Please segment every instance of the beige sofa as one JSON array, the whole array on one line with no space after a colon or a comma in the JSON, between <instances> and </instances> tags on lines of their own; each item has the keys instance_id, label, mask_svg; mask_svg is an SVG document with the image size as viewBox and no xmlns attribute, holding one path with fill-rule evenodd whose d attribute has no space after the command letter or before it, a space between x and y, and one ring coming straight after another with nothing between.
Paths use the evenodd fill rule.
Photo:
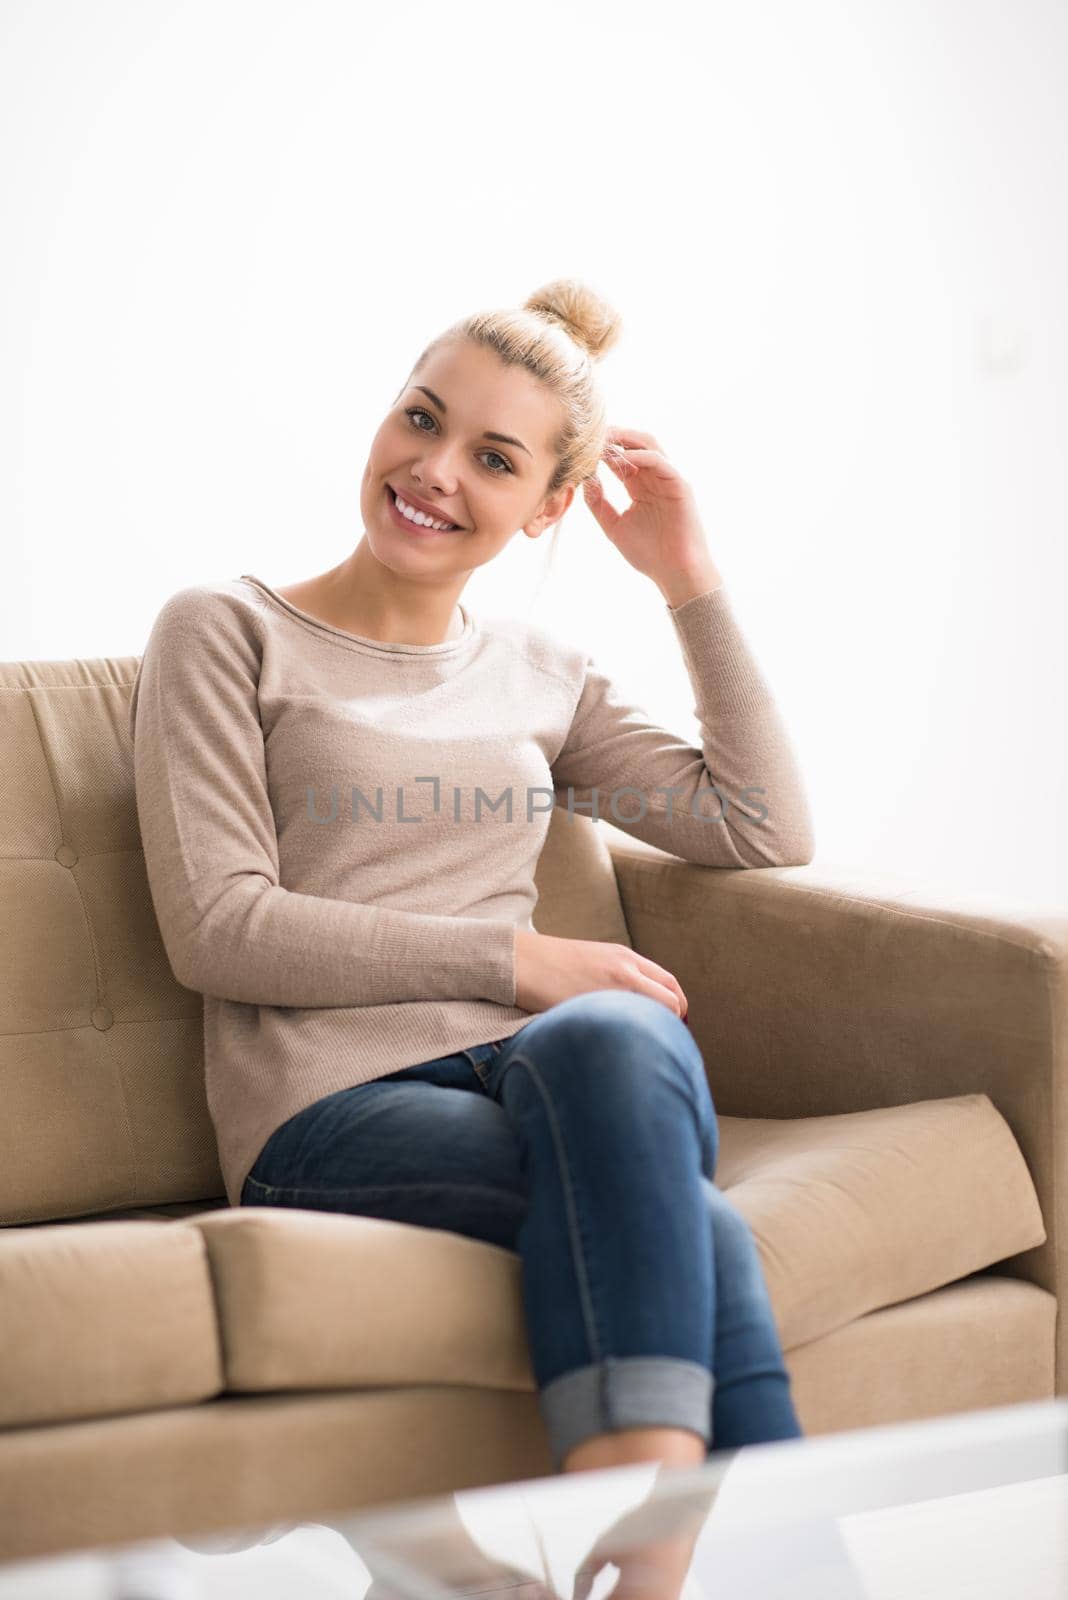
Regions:
<instances>
[{"instance_id":1,"label":"beige sofa","mask_svg":"<svg viewBox=\"0 0 1068 1600\"><path fill-rule=\"evenodd\" d=\"M518 1255L454 1234L363 1217L226 1206L201 1077L201 998L174 980L158 934L140 850L126 717L137 657L0 664L0 1083L0 1560L173 1533L313 1518L320 1512L551 1473L523 1332ZM538 874L540 932L627 942L676 973L688 997L722 1130L717 1181L755 1228L803 1426L811 1434L1068 1393L1068 1326L1056 1317L1068 1283L1068 1067L1065 1060L1067 922L827 867L725 871L691 866L601 824L557 810Z\"/></svg>"}]
</instances>

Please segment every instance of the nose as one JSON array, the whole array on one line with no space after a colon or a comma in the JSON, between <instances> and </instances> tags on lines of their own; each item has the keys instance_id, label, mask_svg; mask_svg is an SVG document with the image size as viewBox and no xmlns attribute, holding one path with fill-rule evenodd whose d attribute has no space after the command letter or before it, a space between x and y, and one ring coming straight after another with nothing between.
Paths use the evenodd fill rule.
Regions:
<instances>
[{"instance_id":1,"label":"nose","mask_svg":"<svg viewBox=\"0 0 1068 1600\"><path fill-rule=\"evenodd\" d=\"M425 490L435 489L448 498L455 495L458 481L450 447L445 441L424 448L413 470L413 476Z\"/></svg>"}]
</instances>

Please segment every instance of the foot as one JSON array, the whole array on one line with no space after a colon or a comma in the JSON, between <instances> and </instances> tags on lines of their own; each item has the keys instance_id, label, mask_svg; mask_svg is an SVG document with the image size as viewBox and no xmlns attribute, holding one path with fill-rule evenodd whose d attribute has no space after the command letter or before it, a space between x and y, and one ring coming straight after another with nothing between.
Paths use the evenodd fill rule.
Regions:
<instances>
[{"instance_id":1,"label":"foot","mask_svg":"<svg viewBox=\"0 0 1068 1600\"><path fill-rule=\"evenodd\" d=\"M621 1576L611 1593L611 1600L678 1600L692 1564L693 1551L720 1487L718 1481L686 1492L658 1498L654 1490L649 1499L626 1513L601 1534L576 1571L572 1600L585 1600L597 1575L609 1562L618 1568Z\"/></svg>"},{"instance_id":2,"label":"foot","mask_svg":"<svg viewBox=\"0 0 1068 1600\"><path fill-rule=\"evenodd\" d=\"M393 1546L381 1529L375 1537L375 1549L364 1551L348 1540L375 1579L363 1600L401 1600L387 1573L375 1572L376 1549L386 1556L395 1556L399 1563L462 1595L476 1595L482 1600L560 1600L542 1578L489 1555L474 1542L454 1502L435 1510L433 1527L422 1534L414 1530L397 1537ZM348 1538L342 1523L334 1528Z\"/></svg>"},{"instance_id":3,"label":"foot","mask_svg":"<svg viewBox=\"0 0 1068 1600\"><path fill-rule=\"evenodd\" d=\"M477 1600L517 1600L560 1600L555 1591L548 1587L540 1580L501 1565L499 1578L483 1586L469 1586L463 1583L453 1589L458 1596L477 1596ZM402 1590L380 1574L376 1574L364 1593L363 1600L410 1600L410 1590Z\"/></svg>"}]
</instances>

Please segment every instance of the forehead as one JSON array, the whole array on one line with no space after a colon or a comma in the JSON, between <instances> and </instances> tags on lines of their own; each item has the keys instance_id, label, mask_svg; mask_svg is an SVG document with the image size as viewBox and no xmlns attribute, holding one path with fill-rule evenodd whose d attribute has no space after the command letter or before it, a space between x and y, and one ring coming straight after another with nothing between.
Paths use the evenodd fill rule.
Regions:
<instances>
[{"instance_id":1,"label":"forehead","mask_svg":"<svg viewBox=\"0 0 1068 1600\"><path fill-rule=\"evenodd\" d=\"M432 352L419 370L410 374L409 385L426 384L446 403L448 425L475 432L490 430L517 436L535 452L551 455L553 439L561 420L559 403L545 385L522 367L506 365L495 352L470 341L449 340Z\"/></svg>"}]
</instances>

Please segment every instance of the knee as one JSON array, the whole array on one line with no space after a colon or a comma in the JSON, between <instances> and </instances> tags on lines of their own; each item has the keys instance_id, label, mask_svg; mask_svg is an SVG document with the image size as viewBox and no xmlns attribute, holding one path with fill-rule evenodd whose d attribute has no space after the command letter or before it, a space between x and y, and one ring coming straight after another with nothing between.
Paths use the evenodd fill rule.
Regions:
<instances>
[{"instance_id":1,"label":"knee","mask_svg":"<svg viewBox=\"0 0 1068 1600\"><path fill-rule=\"evenodd\" d=\"M587 992L556 1004L538 1018L538 1023L562 1039L578 1042L590 1042L608 1039L623 1045L668 1045L677 1053L700 1060L700 1053L689 1029L668 1007L648 995L626 990L605 989Z\"/></svg>"},{"instance_id":2,"label":"knee","mask_svg":"<svg viewBox=\"0 0 1068 1600\"><path fill-rule=\"evenodd\" d=\"M657 1093L657 1086L677 1087L680 1077L696 1105L702 1103L714 1122L714 1112L703 1058L690 1030L666 1006L647 995L621 990L597 990L573 997L546 1010L524 1029L519 1053L536 1057L539 1069L550 1072L571 1083L581 1079L592 1079L591 1089L598 1094L609 1088L636 1102L645 1093Z\"/></svg>"},{"instance_id":3,"label":"knee","mask_svg":"<svg viewBox=\"0 0 1068 1600\"><path fill-rule=\"evenodd\" d=\"M652 1025L662 1017L668 1021L678 1021L665 1005L649 995L630 990L612 988L588 991L556 1004L542 1015L553 1016L562 1020L608 1024Z\"/></svg>"}]
</instances>

